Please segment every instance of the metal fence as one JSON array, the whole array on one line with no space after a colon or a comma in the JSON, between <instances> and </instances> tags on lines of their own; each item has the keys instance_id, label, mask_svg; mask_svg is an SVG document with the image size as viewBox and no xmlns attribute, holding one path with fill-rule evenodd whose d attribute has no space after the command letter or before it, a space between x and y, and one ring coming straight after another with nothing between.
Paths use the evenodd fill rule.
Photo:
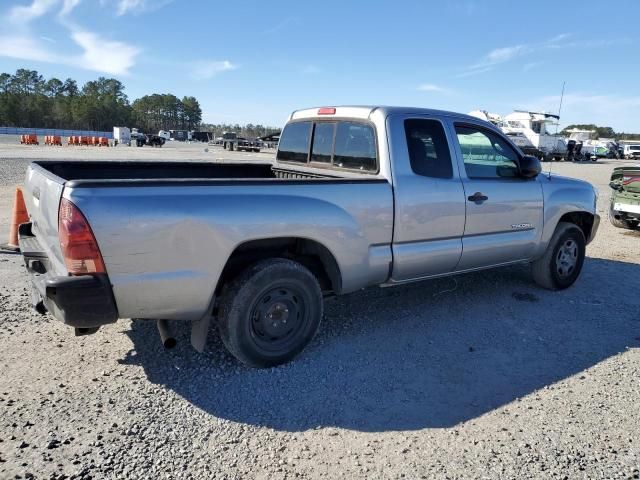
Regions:
<instances>
[{"instance_id":1,"label":"metal fence","mask_svg":"<svg viewBox=\"0 0 640 480\"><path fill-rule=\"evenodd\" d=\"M0 127L0 135L11 135L34 134L40 136L52 135L65 136L86 136L105 137L109 139L113 139L113 132L95 131L74 130L60 129L27 128L17 127Z\"/></svg>"}]
</instances>

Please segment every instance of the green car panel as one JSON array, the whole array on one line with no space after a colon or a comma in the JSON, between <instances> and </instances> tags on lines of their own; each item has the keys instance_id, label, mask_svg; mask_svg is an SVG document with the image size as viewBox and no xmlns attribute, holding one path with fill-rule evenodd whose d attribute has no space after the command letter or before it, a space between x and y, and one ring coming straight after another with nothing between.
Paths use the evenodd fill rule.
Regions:
<instances>
[{"instance_id":1,"label":"green car panel","mask_svg":"<svg viewBox=\"0 0 640 480\"><path fill-rule=\"evenodd\" d=\"M611 198L610 213L610 220L615 227L632 229L637 228L640 223L640 166L634 167L620 167L614 168L609 185L614 190Z\"/></svg>"}]
</instances>

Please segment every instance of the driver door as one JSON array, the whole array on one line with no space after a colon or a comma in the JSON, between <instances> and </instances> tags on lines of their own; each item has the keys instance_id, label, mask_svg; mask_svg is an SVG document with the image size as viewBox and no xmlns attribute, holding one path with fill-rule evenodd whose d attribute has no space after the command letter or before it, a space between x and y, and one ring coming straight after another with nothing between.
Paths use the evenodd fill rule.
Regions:
<instances>
[{"instance_id":1,"label":"driver door","mask_svg":"<svg viewBox=\"0 0 640 480\"><path fill-rule=\"evenodd\" d=\"M541 184L537 179L525 179L518 175L519 154L501 134L483 126L470 123L454 123L457 142L457 152L466 202L466 221L462 240L463 250L457 270L466 270L530 259L541 236L543 223L543 198Z\"/></svg>"}]
</instances>

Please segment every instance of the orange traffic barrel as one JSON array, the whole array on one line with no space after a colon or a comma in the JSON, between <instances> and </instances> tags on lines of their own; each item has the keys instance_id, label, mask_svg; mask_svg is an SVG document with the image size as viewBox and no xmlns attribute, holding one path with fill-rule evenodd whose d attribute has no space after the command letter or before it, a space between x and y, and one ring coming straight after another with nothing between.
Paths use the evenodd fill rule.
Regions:
<instances>
[{"instance_id":1,"label":"orange traffic barrel","mask_svg":"<svg viewBox=\"0 0 640 480\"><path fill-rule=\"evenodd\" d=\"M8 242L6 244L0 245L0 249L14 251L19 251L18 234L18 228L20 224L28 222L29 218L23 196L22 190L20 187L16 187L10 231Z\"/></svg>"}]
</instances>

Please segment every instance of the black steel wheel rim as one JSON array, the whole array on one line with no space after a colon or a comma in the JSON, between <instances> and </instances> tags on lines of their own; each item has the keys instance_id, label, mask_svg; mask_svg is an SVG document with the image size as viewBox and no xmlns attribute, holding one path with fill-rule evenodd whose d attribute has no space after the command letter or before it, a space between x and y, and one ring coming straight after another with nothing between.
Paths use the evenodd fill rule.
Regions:
<instances>
[{"instance_id":1,"label":"black steel wheel rim","mask_svg":"<svg viewBox=\"0 0 640 480\"><path fill-rule=\"evenodd\" d=\"M309 310L306 304L306 298L300 289L291 285L284 285L271 288L264 292L252 306L250 313L250 334L256 346L267 353L283 353L295 347L303 336L309 320Z\"/></svg>"}]
</instances>

